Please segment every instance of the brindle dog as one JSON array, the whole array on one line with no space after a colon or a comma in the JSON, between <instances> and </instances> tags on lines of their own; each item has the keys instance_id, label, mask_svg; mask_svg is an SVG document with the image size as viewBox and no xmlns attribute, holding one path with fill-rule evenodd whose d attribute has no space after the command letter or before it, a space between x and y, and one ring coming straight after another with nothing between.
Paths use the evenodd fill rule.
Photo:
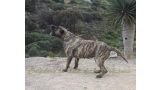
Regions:
<instances>
[{"instance_id":1,"label":"brindle dog","mask_svg":"<svg viewBox=\"0 0 160 90\"><path fill-rule=\"evenodd\" d=\"M101 72L102 73L96 76L97 78L101 78L103 75L107 73L107 71L105 67L104 66L104 61L109 57L110 53L110 51L114 51L118 54L128 63L128 61L124 58L120 52L120 51L113 47L111 47L105 43L100 41L86 40L83 39L78 37L79 36L76 36L72 33L61 26L57 26L51 25L50 27L51 29L51 33L49 33L53 36L55 36L61 38L64 42L64 49L67 56L67 59L66 68L62 70L65 72L67 72L68 69L71 61L73 57L77 60L75 60L75 64L74 68L76 69L78 66L79 57L80 58L90 58L94 57L96 63L99 67L101 69L97 72Z\"/></svg>"}]
</instances>

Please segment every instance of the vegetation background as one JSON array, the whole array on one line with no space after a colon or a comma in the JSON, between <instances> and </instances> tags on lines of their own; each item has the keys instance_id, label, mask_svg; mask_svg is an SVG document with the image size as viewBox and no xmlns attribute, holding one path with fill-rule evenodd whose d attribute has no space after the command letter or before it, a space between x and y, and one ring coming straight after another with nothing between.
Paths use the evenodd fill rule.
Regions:
<instances>
[{"instance_id":1,"label":"vegetation background","mask_svg":"<svg viewBox=\"0 0 160 90\"><path fill-rule=\"evenodd\" d=\"M63 41L55 37L49 35L50 31L49 26L52 24L56 25L60 25L66 28L73 33L77 35L81 35L82 38L86 39L90 39L95 40L94 36L99 40L104 42L111 46L118 48L123 54L123 46L122 37L121 26L114 25L112 20L114 18L110 18L107 14L107 0L56 0L25 0L25 57L40 56L45 57L50 56L48 57L61 56L65 56L63 49ZM135 35L134 42L134 57L136 54L136 37Z\"/></svg>"}]
</instances>

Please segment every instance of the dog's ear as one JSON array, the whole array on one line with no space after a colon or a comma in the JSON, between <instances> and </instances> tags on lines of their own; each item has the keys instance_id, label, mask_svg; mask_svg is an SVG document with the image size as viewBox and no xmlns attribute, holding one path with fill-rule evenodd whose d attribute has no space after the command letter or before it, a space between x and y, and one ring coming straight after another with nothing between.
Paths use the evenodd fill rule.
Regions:
<instances>
[{"instance_id":1,"label":"dog's ear","mask_svg":"<svg viewBox=\"0 0 160 90\"><path fill-rule=\"evenodd\" d=\"M60 31L61 36L62 35L64 34L64 30L62 28Z\"/></svg>"},{"instance_id":2,"label":"dog's ear","mask_svg":"<svg viewBox=\"0 0 160 90\"><path fill-rule=\"evenodd\" d=\"M55 30L57 27L58 26L52 25L50 27L51 30Z\"/></svg>"}]
</instances>

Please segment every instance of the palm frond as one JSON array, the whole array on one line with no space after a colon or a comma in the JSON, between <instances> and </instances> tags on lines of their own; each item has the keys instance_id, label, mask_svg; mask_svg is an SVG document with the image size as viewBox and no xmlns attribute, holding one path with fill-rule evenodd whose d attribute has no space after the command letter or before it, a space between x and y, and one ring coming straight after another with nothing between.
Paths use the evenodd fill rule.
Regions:
<instances>
[{"instance_id":1,"label":"palm frond","mask_svg":"<svg viewBox=\"0 0 160 90\"><path fill-rule=\"evenodd\" d=\"M108 12L108 17L109 15L110 19L113 19L116 24L118 24L126 21L128 22L129 20L129 23L134 23L136 18L136 0L108 0L107 8Z\"/></svg>"}]
</instances>

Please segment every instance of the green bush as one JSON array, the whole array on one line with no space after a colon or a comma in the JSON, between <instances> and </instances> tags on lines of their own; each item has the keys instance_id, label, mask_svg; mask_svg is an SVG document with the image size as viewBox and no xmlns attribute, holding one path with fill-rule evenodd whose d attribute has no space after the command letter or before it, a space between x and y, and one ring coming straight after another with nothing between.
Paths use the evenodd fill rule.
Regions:
<instances>
[{"instance_id":1,"label":"green bush","mask_svg":"<svg viewBox=\"0 0 160 90\"><path fill-rule=\"evenodd\" d=\"M39 56L40 55L39 51L37 47L31 47L28 53L29 56Z\"/></svg>"},{"instance_id":2,"label":"green bush","mask_svg":"<svg viewBox=\"0 0 160 90\"><path fill-rule=\"evenodd\" d=\"M25 36L25 45L27 45L31 43L39 41L43 39L42 37L43 35L39 33L35 32L31 32L33 33L26 33Z\"/></svg>"},{"instance_id":3,"label":"green bush","mask_svg":"<svg viewBox=\"0 0 160 90\"><path fill-rule=\"evenodd\" d=\"M35 7L36 6L27 4L26 6L25 4L25 11L30 12L34 12L35 11Z\"/></svg>"},{"instance_id":4,"label":"green bush","mask_svg":"<svg viewBox=\"0 0 160 90\"><path fill-rule=\"evenodd\" d=\"M38 0L25 0L25 11L33 13L35 10L35 5L37 1Z\"/></svg>"},{"instance_id":5,"label":"green bush","mask_svg":"<svg viewBox=\"0 0 160 90\"><path fill-rule=\"evenodd\" d=\"M49 56L48 52L46 50L42 50L41 52L40 50L40 56L45 57Z\"/></svg>"},{"instance_id":6,"label":"green bush","mask_svg":"<svg viewBox=\"0 0 160 90\"><path fill-rule=\"evenodd\" d=\"M118 43L111 40L106 39L108 40L105 41L109 46L116 47L116 43Z\"/></svg>"},{"instance_id":7,"label":"green bush","mask_svg":"<svg viewBox=\"0 0 160 90\"><path fill-rule=\"evenodd\" d=\"M93 20L100 20L101 22L102 18L101 14L94 12L96 13L92 13L93 17Z\"/></svg>"},{"instance_id":8,"label":"green bush","mask_svg":"<svg viewBox=\"0 0 160 90\"><path fill-rule=\"evenodd\" d=\"M49 41L38 41L38 47L39 45L41 49L44 50L50 51L51 49L51 45Z\"/></svg>"},{"instance_id":9,"label":"green bush","mask_svg":"<svg viewBox=\"0 0 160 90\"><path fill-rule=\"evenodd\" d=\"M51 47L53 52L57 52L63 49L63 44L61 40L57 38L50 40Z\"/></svg>"},{"instance_id":10,"label":"green bush","mask_svg":"<svg viewBox=\"0 0 160 90\"><path fill-rule=\"evenodd\" d=\"M67 27L70 31L74 31L75 29L75 25L77 21L82 19L82 15L80 11L79 10L75 10L69 9L68 10L64 10L53 12L54 13L53 18L54 20L60 23L64 26L66 26L66 29Z\"/></svg>"},{"instance_id":11,"label":"green bush","mask_svg":"<svg viewBox=\"0 0 160 90\"><path fill-rule=\"evenodd\" d=\"M107 7L106 3L102 3L100 6L102 9L107 10L107 8L106 5Z\"/></svg>"},{"instance_id":12,"label":"green bush","mask_svg":"<svg viewBox=\"0 0 160 90\"><path fill-rule=\"evenodd\" d=\"M55 39L55 37L51 36L48 34L49 35L45 34L44 34L36 32L31 32L33 33L26 33L25 36L25 45L27 45L34 42L43 41L53 39Z\"/></svg>"},{"instance_id":13,"label":"green bush","mask_svg":"<svg viewBox=\"0 0 160 90\"><path fill-rule=\"evenodd\" d=\"M121 37L121 33L120 35L118 32L111 30L110 29L107 33L107 38L111 39L115 39L116 38Z\"/></svg>"},{"instance_id":14,"label":"green bush","mask_svg":"<svg viewBox=\"0 0 160 90\"><path fill-rule=\"evenodd\" d=\"M27 54L25 54L25 58L29 58L30 56Z\"/></svg>"},{"instance_id":15,"label":"green bush","mask_svg":"<svg viewBox=\"0 0 160 90\"><path fill-rule=\"evenodd\" d=\"M25 46L25 53L28 53L31 48L32 47L36 47L39 51L40 48L41 47L36 44L38 43L32 43L30 44Z\"/></svg>"},{"instance_id":16,"label":"green bush","mask_svg":"<svg viewBox=\"0 0 160 90\"><path fill-rule=\"evenodd\" d=\"M97 7L92 5L91 8L92 10L97 11Z\"/></svg>"},{"instance_id":17,"label":"green bush","mask_svg":"<svg viewBox=\"0 0 160 90\"><path fill-rule=\"evenodd\" d=\"M52 0L56 2L63 3L64 5L64 0Z\"/></svg>"},{"instance_id":18,"label":"green bush","mask_svg":"<svg viewBox=\"0 0 160 90\"><path fill-rule=\"evenodd\" d=\"M53 14L52 11L46 10L41 12L40 18L41 19L40 22L39 22L41 25L39 25L39 28L46 29L48 26L47 25L50 25L53 24L53 19L52 18L53 18ZM45 25L42 25L42 24L45 24ZM48 24L46 25L46 24Z\"/></svg>"},{"instance_id":19,"label":"green bush","mask_svg":"<svg viewBox=\"0 0 160 90\"><path fill-rule=\"evenodd\" d=\"M50 28L48 26L48 29L47 27L43 33L48 34L51 32Z\"/></svg>"},{"instance_id":20,"label":"green bush","mask_svg":"<svg viewBox=\"0 0 160 90\"><path fill-rule=\"evenodd\" d=\"M66 54L63 52L65 51L61 52L58 54L58 57L66 57Z\"/></svg>"},{"instance_id":21,"label":"green bush","mask_svg":"<svg viewBox=\"0 0 160 90\"><path fill-rule=\"evenodd\" d=\"M25 39L26 40L25 53L31 56L34 56L32 52L36 52L36 56L37 54L38 56L38 51L37 53L35 49L43 51L41 50L46 50L47 52L58 52L63 49L63 44L61 39L60 41L60 39L53 36L52 36L45 34L34 32L26 34ZM49 53L51 57L52 56L55 56L51 54L53 53ZM33 46L34 48L32 48Z\"/></svg>"},{"instance_id":22,"label":"green bush","mask_svg":"<svg viewBox=\"0 0 160 90\"><path fill-rule=\"evenodd\" d=\"M56 6L53 7L53 10L57 11L58 10L65 10L66 8L62 3L58 3L54 5Z\"/></svg>"},{"instance_id":23,"label":"green bush","mask_svg":"<svg viewBox=\"0 0 160 90\"><path fill-rule=\"evenodd\" d=\"M91 0L92 2L92 6L94 6L99 7L101 4L101 0Z\"/></svg>"},{"instance_id":24,"label":"green bush","mask_svg":"<svg viewBox=\"0 0 160 90\"><path fill-rule=\"evenodd\" d=\"M93 20L93 15L90 13L84 12L82 16L83 16L83 21L90 22Z\"/></svg>"},{"instance_id":25,"label":"green bush","mask_svg":"<svg viewBox=\"0 0 160 90\"><path fill-rule=\"evenodd\" d=\"M37 28L36 24L30 21L29 19L25 18L25 30L28 31L32 31L36 29L37 29Z\"/></svg>"},{"instance_id":26,"label":"green bush","mask_svg":"<svg viewBox=\"0 0 160 90\"><path fill-rule=\"evenodd\" d=\"M52 3L54 1L50 0L41 0L42 2L47 3Z\"/></svg>"},{"instance_id":27,"label":"green bush","mask_svg":"<svg viewBox=\"0 0 160 90\"><path fill-rule=\"evenodd\" d=\"M122 50L123 48L123 44L122 39L121 41L117 41L114 43L116 43L115 47Z\"/></svg>"},{"instance_id":28,"label":"green bush","mask_svg":"<svg viewBox=\"0 0 160 90\"><path fill-rule=\"evenodd\" d=\"M27 45L34 42L43 41L50 41L51 45L53 41L53 44L55 40L58 41L56 40L60 41L57 43L61 42L62 45L62 41L58 38L55 37L48 34L45 34L34 32L30 33L26 33L25 36L25 40L26 44L24 45Z\"/></svg>"},{"instance_id":29,"label":"green bush","mask_svg":"<svg viewBox=\"0 0 160 90\"><path fill-rule=\"evenodd\" d=\"M69 4L77 4L77 1L75 0L70 0Z\"/></svg>"},{"instance_id":30,"label":"green bush","mask_svg":"<svg viewBox=\"0 0 160 90\"><path fill-rule=\"evenodd\" d=\"M48 52L48 56L50 57L54 57L54 54L52 52Z\"/></svg>"}]
</instances>

